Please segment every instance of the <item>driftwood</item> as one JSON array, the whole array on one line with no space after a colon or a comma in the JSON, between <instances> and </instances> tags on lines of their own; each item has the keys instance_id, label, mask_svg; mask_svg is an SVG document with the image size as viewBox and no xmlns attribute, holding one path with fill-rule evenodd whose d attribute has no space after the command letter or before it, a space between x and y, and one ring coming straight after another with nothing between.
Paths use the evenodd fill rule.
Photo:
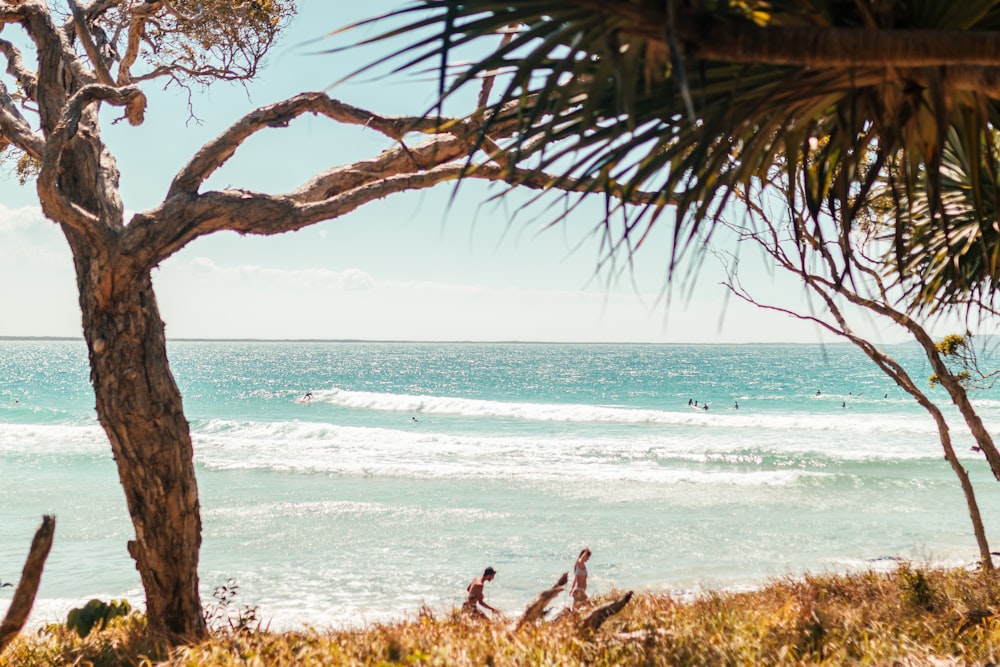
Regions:
<instances>
[{"instance_id":1,"label":"driftwood","mask_svg":"<svg viewBox=\"0 0 1000 667\"><path fill-rule=\"evenodd\" d=\"M518 622L516 628L518 629L526 624L535 622L539 620L543 617L546 605L554 598L563 591L568 581L568 572L562 574L556 584L552 587L542 592L529 604L521 618Z\"/></svg>"},{"instance_id":2,"label":"driftwood","mask_svg":"<svg viewBox=\"0 0 1000 667\"><path fill-rule=\"evenodd\" d=\"M618 599L600 606L591 611L581 622L581 627L588 629L592 632L596 632L607 619L614 615L618 614L628 603L633 598L633 591L629 591Z\"/></svg>"},{"instance_id":3,"label":"driftwood","mask_svg":"<svg viewBox=\"0 0 1000 667\"><path fill-rule=\"evenodd\" d=\"M0 653L14 639L23 628L33 605L39 586L44 565L52 545L56 519L52 516L45 515L42 522L33 539L22 573L21 577L6 615L0 626Z\"/></svg>"},{"instance_id":4,"label":"driftwood","mask_svg":"<svg viewBox=\"0 0 1000 667\"><path fill-rule=\"evenodd\" d=\"M961 615L960 621L956 627L955 634L958 635L979 625L983 625L997 616L997 611L990 608L984 609L971 609Z\"/></svg>"}]
</instances>

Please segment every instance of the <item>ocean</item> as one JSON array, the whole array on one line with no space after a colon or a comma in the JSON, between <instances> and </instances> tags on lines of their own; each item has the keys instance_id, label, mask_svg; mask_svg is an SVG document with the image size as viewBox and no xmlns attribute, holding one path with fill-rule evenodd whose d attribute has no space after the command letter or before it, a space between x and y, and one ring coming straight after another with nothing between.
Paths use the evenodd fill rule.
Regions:
<instances>
[{"instance_id":1,"label":"ocean","mask_svg":"<svg viewBox=\"0 0 1000 667\"><path fill-rule=\"evenodd\" d=\"M945 459L931 417L849 345L632 345L481 343L175 341L168 348L192 431L203 521L200 579L206 601L230 579L240 587L234 605L251 605L272 629L344 627L414 617L423 609L444 615L462 601L467 583L489 565L499 573L486 588L487 601L512 616L567 569L584 546L591 547L590 593L644 589L681 596L758 586L774 578L895 567L901 559L922 566L975 564L977 551L963 494ZM32 618L34 624L63 620L67 611L93 598L144 602L139 577L125 549L132 531L109 445L96 420L83 341L6 340L0 347L0 582L17 582L32 535L44 513L57 515L56 536ZM947 409L957 448L975 484L988 534L1000 549L1000 490L953 409ZM887 347L925 387L930 370L914 345ZM1000 393L976 393L973 400L988 428L1000 425ZM0 615L8 607L12 587L0 587ZM944 405L944 391L928 391Z\"/></svg>"}]
</instances>

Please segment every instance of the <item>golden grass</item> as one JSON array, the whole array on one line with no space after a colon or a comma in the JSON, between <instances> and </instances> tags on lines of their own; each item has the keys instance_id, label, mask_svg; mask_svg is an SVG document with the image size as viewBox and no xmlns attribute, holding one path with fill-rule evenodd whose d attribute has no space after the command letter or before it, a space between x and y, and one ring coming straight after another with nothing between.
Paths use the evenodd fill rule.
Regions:
<instances>
[{"instance_id":1,"label":"golden grass","mask_svg":"<svg viewBox=\"0 0 1000 667\"><path fill-rule=\"evenodd\" d=\"M742 593L713 593L685 603L664 595L641 594L592 636L581 630L572 617L515 630L512 622L473 622L454 613L440 619L425 613L415 620L348 631L256 632L223 632L200 644L169 650L146 632L140 615L114 621L111 627L82 639L61 626L50 626L31 636L21 637L0 657L0 663L20 667L140 665L166 667L224 666L429 665L468 666L495 665L644 665L984 665L1000 662L1000 617L981 618L1000 606L1000 577L971 571L917 569L905 564L890 574L866 573L844 576L825 575L775 581L757 591Z\"/></svg>"}]
</instances>

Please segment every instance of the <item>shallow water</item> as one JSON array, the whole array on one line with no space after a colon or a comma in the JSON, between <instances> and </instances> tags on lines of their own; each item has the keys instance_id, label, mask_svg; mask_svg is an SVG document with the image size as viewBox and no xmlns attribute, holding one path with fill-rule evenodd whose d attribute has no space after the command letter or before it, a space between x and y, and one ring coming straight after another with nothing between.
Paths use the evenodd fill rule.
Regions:
<instances>
[{"instance_id":1,"label":"shallow water","mask_svg":"<svg viewBox=\"0 0 1000 667\"><path fill-rule=\"evenodd\" d=\"M488 564L499 570L486 595L493 605L513 614L571 565L582 546L591 546L590 590L645 588L683 593L709 588L750 586L786 574L891 567L895 558L942 564L973 563L977 552L962 494L943 456L931 418L851 347L498 344L173 342L169 353L192 428L204 526L200 580L208 600L214 587L233 577L240 587L237 603L255 605L272 628L341 625L414 615L423 605L442 612L459 603L467 583ZM33 618L55 620L90 598L127 598L142 606L138 576L124 546L132 534L109 446L96 421L82 341L3 341L0 349L0 581L15 581L41 513L57 514L57 535ZM1000 489L954 419L956 443L974 479L988 532L999 529ZM930 373L914 347L890 347L921 383ZM976 394L975 402L988 427L1000 422L1000 394ZM689 408L688 400L710 404L708 411ZM11 588L2 588L0 610L6 607Z\"/></svg>"}]
</instances>

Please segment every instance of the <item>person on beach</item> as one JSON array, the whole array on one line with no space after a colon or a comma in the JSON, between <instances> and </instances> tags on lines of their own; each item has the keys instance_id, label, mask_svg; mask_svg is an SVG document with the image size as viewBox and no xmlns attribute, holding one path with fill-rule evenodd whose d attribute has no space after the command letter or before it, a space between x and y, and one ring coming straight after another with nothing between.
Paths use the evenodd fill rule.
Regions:
<instances>
[{"instance_id":1,"label":"person on beach","mask_svg":"<svg viewBox=\"0 0 1000 667\"><path fill-rule=\"evenodd\" d=\"M488 618L479 607L481 606L496 614L499 611L485 602L484 597L484 584L494 579L496 572L493 567L487 567L481 576L477 577L471 582L467 588L468 597L463 606L463 611L473 617L484 619Z\"/></svg>"},{"instance_id":2,"label":"person on beach","mask_svg":"<svg viewBox=\"0 0 1000 667\"><path fill-rule=\"evenodd\" d=\"M573 600L573 609L575 610L588 603L587 588L587 581L588 575L586 564L591 555L591 550L586 546L580 553L574 565L573 580L570 591L570 594Z\"/></svg>"}]
</instances>

